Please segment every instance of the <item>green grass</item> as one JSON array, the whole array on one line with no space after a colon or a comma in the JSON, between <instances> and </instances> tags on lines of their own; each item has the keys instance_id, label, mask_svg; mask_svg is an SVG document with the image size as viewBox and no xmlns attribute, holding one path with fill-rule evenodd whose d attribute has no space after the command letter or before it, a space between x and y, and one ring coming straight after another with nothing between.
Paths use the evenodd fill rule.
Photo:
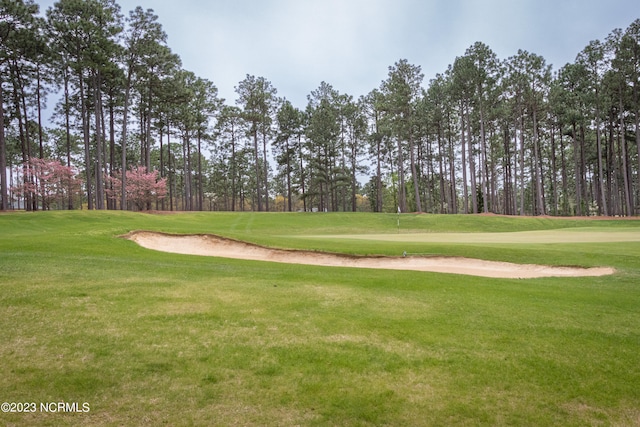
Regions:
<instances>
[{"instance_id":1,"label":"green grass","mask_svg":"<svg viewBox=\"0 0 640 427\"><path fill-rule=\"evenodd\" d=\"M381 425L640 425L640 242L546 243L440 241L436 242L342 238L346 235L397 235L397 215L210 213L152 215L118 212L41 212L0 214L0 402L89 402L90 413L0 413L1 425L170 425L329 425L352 426ZM135 229L182 233L213 233L272 246L364 254L437 253L519 262L565 265L608 265L617 268L616 275L592 278L492 279L456 275L278 264L169 254L146 250L118 236ZM470 216L401 215L401 236L413 233L479 233L539 231L632 233L640 231L640 221L608 221Z\"/></svg>"}]
</instances>

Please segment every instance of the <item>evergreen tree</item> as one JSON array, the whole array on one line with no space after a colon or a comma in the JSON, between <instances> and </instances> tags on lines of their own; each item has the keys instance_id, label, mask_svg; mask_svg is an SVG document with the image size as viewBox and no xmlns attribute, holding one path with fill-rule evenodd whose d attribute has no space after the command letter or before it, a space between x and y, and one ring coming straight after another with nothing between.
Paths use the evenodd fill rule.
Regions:
<instances>
[{"instance_id":1,"label":"evergreen tree","mask_svg":"<svg viewBox=\"0 0 640 427\"><path fill-rule=\"evenodd\" d=\"M269 211L269 195L267 149L267 142L271 136L271 126L277 103L276 95L277 91L268 80L263 77L256 77L248 74L245 79L236 87L236 92L239 96L236 102L243 110L244 119L249 125L248 131L253 141L254 156L255 162L256 196L258 211L263 211L263 200L265 209ZM259 150L259 135L262 140L262 151Z\"/></svg>"},{"instance_id":2,"label":"evergreen tree","mask_svg":"<svg viewBox=\"0 0 640 427\"><path fill-rule=\"evenodd\" d=\"M422 211L419 189L418 176L416 166L416 153L414 129L415 123L415 112L416 104L421 92L421 84L424 77L419 66L409 64L407 60L403 59L389 67L388 79L381 84L381 91L384 96L384 108L389 115L390 125L397 144L397 167L399 179L398 197L399 209L403 212L407 211L407 201L405 181L405 167L404 154L408 150L410 158L410 169L412 174L416 211Z\"/></svg>"}]
</instances>

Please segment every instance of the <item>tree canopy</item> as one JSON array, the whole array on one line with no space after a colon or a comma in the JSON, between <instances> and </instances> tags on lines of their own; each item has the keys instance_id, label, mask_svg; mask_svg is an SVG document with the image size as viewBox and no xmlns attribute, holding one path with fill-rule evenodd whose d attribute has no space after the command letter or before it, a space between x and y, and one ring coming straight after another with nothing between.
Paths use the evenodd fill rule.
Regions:
<instances>
[{"instance_id":1,"label":"tree canopy","mask_svg":"<svg viewBox=\"0 0 640 427\"><path fill-rule=\"evenodd\" d=\"M0 209L112 209L344 211L462 213L492 213L512 215L639 215L640 207L640 18L625 29L614 29L606 39L591 41L572 62L556 70L541 55L521 50L503 60L479 40L437 75L425 78L421 66L402 58L389 67L387 78L360 99L338 91L326 81L308 94L305 108L292 105L266 77L247 74L234 88L238 98L230 102L220 98L215 83L184 69L178 54L172 52L158 16L152 10L138 7L124 15L116 0L59 0L45 12L32 0L0 0ZM54 197L44 177L35 173L46 165L78 173L57 184ZM145 176L149 197L134 196L127 182L136 172ZM48 98L56 101L53 118L47 123L42 117Z\"/></svg>"}]
</instances>

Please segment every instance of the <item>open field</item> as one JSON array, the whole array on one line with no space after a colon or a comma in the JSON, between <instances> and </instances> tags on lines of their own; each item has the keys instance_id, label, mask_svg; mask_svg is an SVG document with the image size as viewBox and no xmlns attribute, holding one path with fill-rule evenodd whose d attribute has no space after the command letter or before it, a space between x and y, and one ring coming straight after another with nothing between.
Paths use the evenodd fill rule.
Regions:
<instances>
[{"instance_id":1,"label":"open field","mask_svg":"<svg viewBox=\"0 0 640 427\"><path fill-rule=\"evenodd\" d=\"M0 402L36 402L36 413L0 413L2 425L490 425L640 425L640 222L469 216L402 215L398 234L395 215L210 213L152 215L121 212L42 212L0 214ZM145 249L120 237L134 229L179 234L214 234L271 247L335 252L352 255L438 254L504 262L586 267L607 266L617 269L612 276L523 279L500 279L437 273L296 265L165 253ZM90 411L43 413L39 404L59 401L88 403Z\"/></svg>"}]
</instances>

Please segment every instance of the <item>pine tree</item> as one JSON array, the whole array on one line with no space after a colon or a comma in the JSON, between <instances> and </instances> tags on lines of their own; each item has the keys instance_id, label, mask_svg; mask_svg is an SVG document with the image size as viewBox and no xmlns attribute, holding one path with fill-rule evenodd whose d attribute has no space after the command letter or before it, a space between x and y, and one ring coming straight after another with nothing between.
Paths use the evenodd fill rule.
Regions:
<instances>
[{"instance_id":1,"label":"pine tree","mask_svg":"<svg viewBox=\"0 0 640 427\"><path fill-rule=\"evenodd\" d=\"M256 77L248 74L245 79L239 83L235 90L238 95L236 103L242 108L244 120L249 124L249 133L253 141L255 175L256 183L256 196L258 211L269 210L269 195L267 149L267 142L270 138L271 132L272 117L275 112L277 91L268 80L263 77ZM262 151L259 150L259 134L262 140Z\"/></svg>"},{"instance_id":2,"label":"pine tree","mask_svg":"<svg viewBox=\"0 0 640 427\"><path fill-rule=\"evenodd\" d=\"M407 211L407 201L405 181L405 168L404 153L408 150L410 158L410 168L413 182L415 203L417 212L422 210L419 189L419 179L416 167L417 162L414 131L416 103L421 93L421 84L424 77L419 66L409 64L407 60L402 59L389 68L388 79L381 84L381 91L384 96L384 108L390 116L390 123L397 145L397 165L399 180L398 197L400 210L403 212Z\"/></svg>"}]
</instances>

